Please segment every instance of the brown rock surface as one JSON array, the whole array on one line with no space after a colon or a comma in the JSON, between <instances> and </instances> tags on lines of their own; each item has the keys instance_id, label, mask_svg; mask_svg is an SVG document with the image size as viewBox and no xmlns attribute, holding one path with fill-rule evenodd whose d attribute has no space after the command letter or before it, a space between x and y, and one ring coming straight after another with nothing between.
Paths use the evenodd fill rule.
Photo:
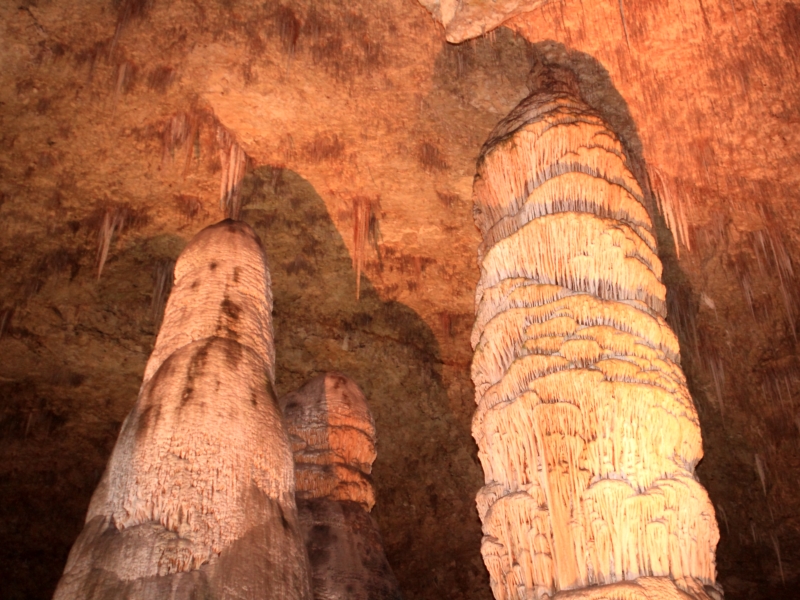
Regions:
<instances>
[{"instance_id":1,"label":"brown rock surface","mask_svg":"<svg viewBox=\"0 0 800 600\"><path fill-rule=\"evenodd\" d=\"M0 530L3 598L48 598L52 594L125 416L136 397L154 340L168 269L192 235L236 207L220 207L221 190L237 180L230 161L233 139L245 153L250 170L240 186L241 216L264 240L274 272L277 393L282 395L328 369L347 372L365 388L382 439L374 467L377 520L405 598L489 599L491 594L479 550L480 526L473 500L483 481L470 431L473 392L468 373L480 234L474 226L469 198L478 154L494 125L527 95L526 80L533 56L564 64L577 72L581 95L619 135L641 187L651 180L678 241L677 249L660 216L654 215L670 320L680 339L682 362L704 434L704 458L697 470L720 518L719 578L728 598L792 598L800 573L800 459L796 413L800 379L796 358L798 218L798 83L800 8L793 2L551 2L507 22L509 26L458 46L447 45L441 28L417 2L275 3L104 0L28 1L0 5L0 326ZM356 302L355 270L361 268L361 301ZM99 280L97 256L108 250Z\"/></svg>"}]
</instances>

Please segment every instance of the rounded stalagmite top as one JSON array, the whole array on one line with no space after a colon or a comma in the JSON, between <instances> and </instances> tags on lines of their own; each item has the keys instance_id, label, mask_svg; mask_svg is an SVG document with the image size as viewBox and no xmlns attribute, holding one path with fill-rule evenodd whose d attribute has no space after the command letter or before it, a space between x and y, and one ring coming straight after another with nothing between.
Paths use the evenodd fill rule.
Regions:
<instances>
[{"instance_id":1,"label":"rounded stalagmite top","mask_svg":"<svg viewBox=\"0 0 800 600\"><path fill-rule=\"evenodd\" d=\"M265 253L260 239L250 226L243 222L227 219L204 229L194 236L176 261L174 285L166 306L163 320L153 352L145 370L144 383L148 382L168 356L181 347L201 339L220 338L229 339L250 348L265 359L270 380L274 381L274 347L272 341L272 299L270 274Z\"/></svg>"},{"instance_id":2,"label":"rounded stalagmite top","mask_svg":"<svg viewBox=\"0 0 800 600\"><path fill-rule=\"evenodd\" d=\"M340 373L327 373L314 378L298 390L282 397L279 402L283 412L294 454L297 483L296 492L298 499L324 498L357 502L371 510L375 503L370 474L376 455L376 437L375 424L362 391L355 382Z\"/></svg>"}]
</instances>

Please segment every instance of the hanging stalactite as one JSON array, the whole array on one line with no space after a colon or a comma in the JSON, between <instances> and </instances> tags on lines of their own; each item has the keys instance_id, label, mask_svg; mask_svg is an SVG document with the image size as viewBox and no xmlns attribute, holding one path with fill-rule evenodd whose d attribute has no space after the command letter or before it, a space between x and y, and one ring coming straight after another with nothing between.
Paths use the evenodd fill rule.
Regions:
<instances>
[{"instance_id":1,"label":"hanging stalactite","mask_svg":"<svg viewBox=\"0 0 800 600\"><path fill-rule=\"evenodd\" d=\"M623 146L600 117L581 100L574 75L565 69L540 65L531 73L532 92L495 130L481 152L474 186L475 220L484 238L478 252L482 270L476 297L477 317L472 340L475 351L472 372L478 406L472 425L487 483L476 498L484 532L482 551L496 600L527 600L556 595L560 598L679 598L683 592L697 598L717 595L715 557L718 532L713 507L693 471L703 452L698 421L680 364L678 340L666 322L666 300L652 223L643 202L643 191L629 170Z\"/></svg>"}]
</instances>

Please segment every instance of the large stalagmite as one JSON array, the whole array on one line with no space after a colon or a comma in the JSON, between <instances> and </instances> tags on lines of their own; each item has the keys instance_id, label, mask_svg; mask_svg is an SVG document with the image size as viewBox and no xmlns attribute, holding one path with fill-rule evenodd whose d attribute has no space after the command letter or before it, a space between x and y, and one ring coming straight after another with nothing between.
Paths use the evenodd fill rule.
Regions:
<instances>
[{"instance_id":1,"label":"large stalagmite","mask_svg":"<svg viewBox=\"0 0 800 600\"><path fill-rule=\"evenodd\" d=\"M622 145L601 118L581 100L572 72L540 65L532 74L532 93L497 127L481 152L474 186L475 218L484 240L479 250L481 277L476 296L477 317L472 340L475 352L472 370L478 407L472 424L487 482L476 498L484 532L482 551L496 600L527 600L555 594L560 598L657 599L717 596L715 558L718 533L713 507L693 471L703 452L697 416L680 366L678 341L665 320L665 294L652 223L644 206L642 190L628 168Z\"/></svg>"},{"instance_id":2,"label":"large stalagmite","mask_svg":"<svg viewBox=\"0 0 800 600\"><path fill-rule=\"evenodd\" d=\"M375 425L362 391L352 380L338 373L328 373L314 378L297 391L282 397L280 401L294 451L297 486L296 494L300 521L304 532L312 569L314 599L319 600L401 600L398 584L385 556L377 525L369 513L375 503L370 475L375 455Z\"/></svg>"},{"instance_id":3,"label":"large stalagmite","mask_svg":"<svg viewBox=\"0 0 800 600\"><path fill-rule=\"evenodd\" d=\"M83 531L74 545L54 599L187 599L191 598L310 600L309 567L296 512L292 454L273 390L274 368L270 278L261 242L248 225L228 220L202 230L188 245L175 265L175 283L135 406L124 423L102 481L92 499Z\"/></svg>"}]
</instances>

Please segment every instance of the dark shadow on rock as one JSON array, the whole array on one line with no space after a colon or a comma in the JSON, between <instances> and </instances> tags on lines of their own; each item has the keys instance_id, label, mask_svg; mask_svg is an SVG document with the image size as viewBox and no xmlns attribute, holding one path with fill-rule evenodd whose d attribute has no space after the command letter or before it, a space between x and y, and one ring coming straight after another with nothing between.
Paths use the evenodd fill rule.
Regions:
<instances>
[{"instance_id":1,"label":"dark shadow on rock","mask_svg":"<svg viewBox=\"0 0 800 600\"><path fill-rule=\"evenodd\" d=\"M310 184L292 171L264 166L249 174L244 182L242 219L254 227L265 245L272 275L276 353L276 388L279 396L295 390L315 375L334 370L350 376L364 391L377 425L378 453L373 472L377 501L373 514L379 523L388 558L406 598L447 598L451 600L470 597L470 588L488 580L480 555L480 527L473 496L482 483L473 441L463 422L453 414L442 378L442 364L438 342L430 328L413 310L401 303L380 298L368 278L362 275L360 299L356 300L356 277L351 256L322 199Z\"/></svg>"}]
</instances>

